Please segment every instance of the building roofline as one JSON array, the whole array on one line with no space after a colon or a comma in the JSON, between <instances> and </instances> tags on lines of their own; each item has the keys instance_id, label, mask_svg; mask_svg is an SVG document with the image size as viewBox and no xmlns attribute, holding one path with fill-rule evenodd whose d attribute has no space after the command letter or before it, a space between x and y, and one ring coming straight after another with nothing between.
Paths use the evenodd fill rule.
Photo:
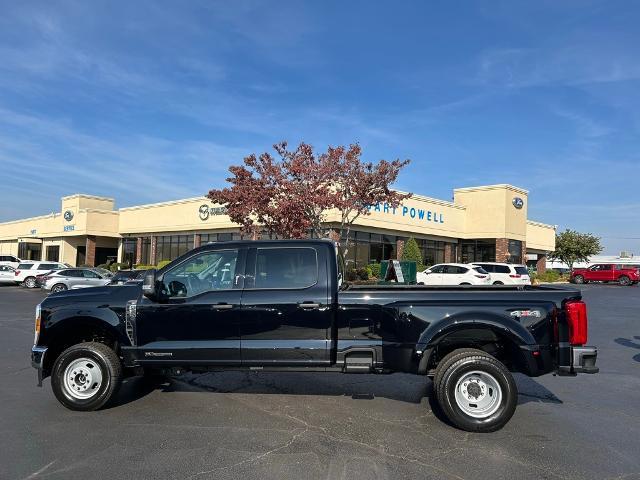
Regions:
<instances>
[{"instance_id":1,"label":"building roofline","mask_svg":"<svg viewBox=\"0 0 640 480\"><path fill-rule=\"evenodd\" d=\"M492 190L505 189L513 191L524 195L528 195L529 191L509 184L495 184L493 185L479 186L458 188L454 189L454 193L459 192L466 192L483 191Z\"/></svg>"},{"instance_id":2,"label":"building roofline","mask_svg":"<svg viewBox=\"0 0 640 480\"><path fill-rule=\"evenodd\" d=\"M553 225L547 224L540 222L532 220L527 220L527 224L540 227L547 228L555 230L557 229L557 226Z\"/></svg>"},{"instance_id":3,"label":"building roofline","mask_svg":"<svg viewBox=\"0 0 640 480\"><path fill-rule=\"evenodd\" d=\"M169 206L179 204L189 203L195 201L210 201L207 197L203 196L201 197L194 197L183 199L174 200L162 202L139 205L127 207L123 207L118 209L120 211L126 211L151 208L166 206Z\"/></svg>"},{"instance_id":4,"label":"building roofline","mask_svg":"<svg viewBox=\"0 0 640 480\"><path fill-rule=\"evenodd\" d=\"M443 206L445 206L462 210L466 210L467 206L457 204L453 202L434 198L419 194L411 193L411 196L407 200L415 199L428 202L437 204ZM401 194L407 194L411 192L405 192L397 190L393 190Z\"/></svg>"},{"instance_id":5,"label":"building roofline","mask_svg":"<svg viewBox=\"0 0 640 480\"><path fill-rule=\"evenodd\" d=\"M74 194L62 197L61 200L64 200L76 198L83 198L101 200L105 200L110 201L115 203L115 199L111 197L92 195L79 193L75 193L77 194Z\"/></svg>"}]
</instances>

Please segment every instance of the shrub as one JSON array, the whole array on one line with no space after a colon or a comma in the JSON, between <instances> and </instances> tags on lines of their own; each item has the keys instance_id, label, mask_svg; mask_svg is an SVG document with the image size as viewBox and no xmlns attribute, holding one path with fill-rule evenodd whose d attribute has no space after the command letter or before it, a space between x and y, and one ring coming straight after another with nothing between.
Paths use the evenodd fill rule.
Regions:
<instances>
[{"instance_id":1,"label":"shrub","mask_svg":"<svg viewBox=\"0 0 640 480\"><path fill-rule=\"evenodd\" d=\"M355 268L351 268L346 271L346 279L348 282L352 282L358 279L357 271Z\"/></svg>"},{"instance_id":2,"label":"shrub","mask_svg":"<svg viewBox=\"0 0 640 480\"><path fill-rule=\"evenodd\" d=\"M377 278L379 278L380 277L381 265L380 263L373 263L368 265L370 272L370 276Z\"/></svg>"},{"instance_id":3,"label":"shrub","mask_svg":"<svg viewBox=\"0 0 640 480\"><path fill-rule=\"evenodd\" d=\"M101 264L96 267L97 268L101 268L107 270L109 270L109 265L107 264Z\"/></svg>"},{"instance_id":4,"label":"shrub","mask_svg":"<svg viewBox=\"0 0 640 480\"><path fill-rule=\"evenodd\" d=\"M114 263L110 265L109 265L108 269L113 272L116 272L120 270L124 270L129 269L129 263Z\"/></svg>"},{"instance_id":5,"label":"shrub","mask_svg":"<svg viewBox=\"0 0 640 480\"><path fill-rule=\"evenodd\" d=\"M356 274L358 280L368 280L369 278L369 270L365 267L361 267L357 269Z\"/></svg>"},{"instance_id":6,"label":"shrub","mask_svg":"<svg viewBox=\"0 0 640 480\"><path fill-rule=\"evenodd\" d=\"M132 267L137 270L145 270L154 269L157 267L153 265L137 264L136 264Z\"/></svg>"},{"instance_id":7,"label":"shrub","mask_svg":"<svg viewBox=\"0 0 640 480\"><path fill-rule=\"evenodd\" d=\"M531 278L532 282L536 280L543 283L549 283L561 281L568 281L569 277L568 275L563 275L553 270L549 270L544 273L540 274L541 273L532 273Z\"/></svg>"},{"instance_id":8,"label":"shrub","mask_svg":"<svg viewBox=\"0 0 640 480\"><path fill-rule=\"evenodd\" d=\"M424 268L422 254L418 245L416 241L412 236L406 242L403 249L401 260L404 261L412 261L416 262L417 266L417 271L422 271Z\"/></svg>"},{"instance_id":9,"label":"shrub","mask_svg":"<svg viewBox=\"0 0 640 480\"><path fill-rule=\"evenodd\" d=\"M160 260L162 261L158 262L157 268L160 269L172 262L169 260Z\"/></svg>"}]
</instances>

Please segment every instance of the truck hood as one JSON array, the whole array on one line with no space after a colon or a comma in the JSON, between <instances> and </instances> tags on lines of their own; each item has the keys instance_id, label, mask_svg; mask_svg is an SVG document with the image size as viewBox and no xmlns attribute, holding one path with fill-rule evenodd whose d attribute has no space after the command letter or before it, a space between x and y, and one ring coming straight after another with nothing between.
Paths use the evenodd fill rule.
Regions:
<instances>
[{"instance_id":1,"label":"truck hood","mask_svg":"<svg viewBox=\"0 0 640 480\"><path fill-rule=\"evenodd\" d=\"M135 284L131 285L91 287L64 291L50 294L41 304L44 307L49 307L58 306L70 303L76 303L80 302L87 303L104 304L108 305L117 304L139 298L141 291L141 285Z\"/></svg>"}]
</instances>

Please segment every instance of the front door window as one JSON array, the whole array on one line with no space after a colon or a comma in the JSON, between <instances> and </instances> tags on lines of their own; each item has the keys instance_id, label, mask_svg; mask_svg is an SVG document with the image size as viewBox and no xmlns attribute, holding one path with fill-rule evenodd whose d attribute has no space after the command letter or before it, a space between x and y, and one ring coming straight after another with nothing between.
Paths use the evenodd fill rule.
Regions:
<instances>
[{"instance_id":1,"label":"front door window","mask_svg":"<svg viewBox=\"0 0 640 480\"><path fill-rule=\"evenodd\" d=\"M164 293L171 297L191 297L209 291L234 289L236 274L236 264L239 250L231 249L203 253L188 259L165 273L163 277Z\"/></svg>"}]
</instances>

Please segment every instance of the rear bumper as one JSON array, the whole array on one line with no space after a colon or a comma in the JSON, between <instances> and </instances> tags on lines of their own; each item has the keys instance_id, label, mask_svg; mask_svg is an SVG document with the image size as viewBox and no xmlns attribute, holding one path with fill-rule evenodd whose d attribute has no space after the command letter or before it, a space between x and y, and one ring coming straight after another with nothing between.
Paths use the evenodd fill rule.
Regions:
<instances>
[{"instance_id":1,"label":"rear bumper","mask_svg":"<svg viewBox=\"0 0 640 480\"><path fill-rule=\"evenodd\" d=\"M42 383L44 371L44 360L47 349L47 347L32 346L31 361L32 366L37 370L38 380L38 386L42 387Z\"/></svg>"},{"instance_id":2,"label":"rear bumper","mask_svg":"<svg viewBox=\"0 0 640 480\"><path fill-rule=\"evenodd\" d=\"M578 373L594 374L599 372L599 368L595 365L597 358L597 347L591 346L587 346L577 347L571 347L571 366L560 366L558 369L558 374L563 375L575 375Z\"/></svg>"}]
</instances>

